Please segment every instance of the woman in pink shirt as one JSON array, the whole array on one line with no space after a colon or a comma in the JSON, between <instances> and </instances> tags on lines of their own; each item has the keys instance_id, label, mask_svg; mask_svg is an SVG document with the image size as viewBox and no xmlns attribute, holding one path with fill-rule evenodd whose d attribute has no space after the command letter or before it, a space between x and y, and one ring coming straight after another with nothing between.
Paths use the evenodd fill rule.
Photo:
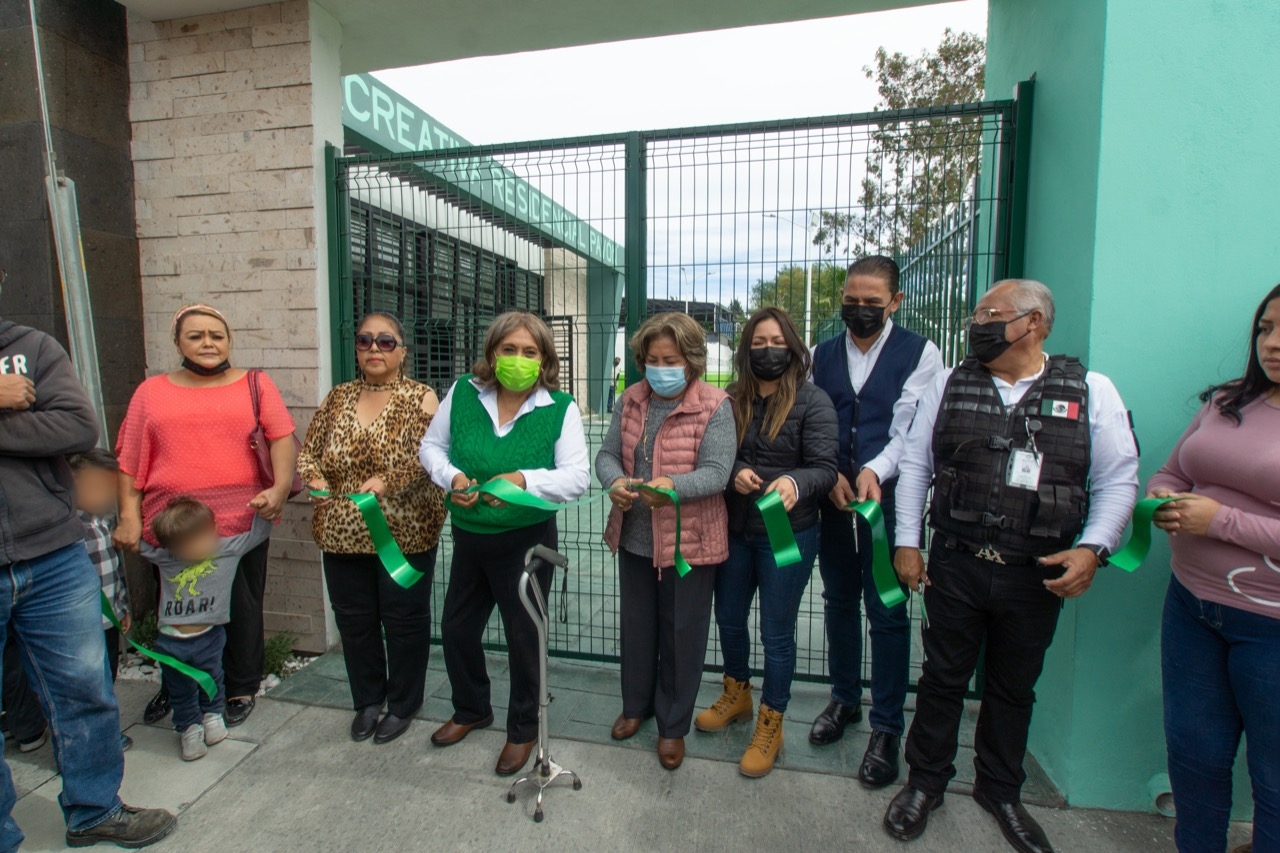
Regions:
<instances>
[{"instance_id":1,"label":"woman in pink shirt","mask_svg":"<svg viewBox=\"0 0 1280 853\"><path fill-rule=\"evenodd\" d=\"M264 482L249 438L256 425L248 371L229 365L232 338L227 321L216 309L200 304L180 308L172 321L171 334L182 360L180 369L146 379L135 391L117 439L119 463L119 521L114 538L117 546L136 550L141 537L156 545L150 527L152 518L175 496L188 495L213 508L220 537L249 532L255 514L273 522L279 519L293 481L297 452L293 436L295 425L277 389L265 373L258 373L260 419L270 445L274 482ZM243 555L232 590L232 608L223 660L226 685L226 724L239 726L251 713L262 676L264 647L262 610L269 541ZM152 723L169 712L164 690L147 707L146 720Z\"/></svg>"},{"instance_id":2,"label":"woman in pink shirt","mask_svg":"<svg viewBox=\"0 0 1280 853\"><path fill-rule=\"evenodd\" d=\"M1264 298L1255 315L1244 376L1210 389L1202 398L1205 403L1148 487L1150 496L1175 498L1156 511L1155 524L1170 533L1173 575L1165 603L1162 628L1162 670L1168 769L1177 806L1176 847L1182 853L1225 850L1232 797L1232 770L1242 735L1247 735L1247 759L1255 805L1253 850L1280 851L1280 289L1278 285Z\"/></svg>"}]
</instances>

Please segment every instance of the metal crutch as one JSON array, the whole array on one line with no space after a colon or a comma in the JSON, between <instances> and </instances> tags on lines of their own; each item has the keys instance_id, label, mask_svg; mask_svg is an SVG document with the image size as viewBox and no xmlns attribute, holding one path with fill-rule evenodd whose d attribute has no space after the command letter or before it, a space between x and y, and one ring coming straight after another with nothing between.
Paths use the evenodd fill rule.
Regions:
<instances>
[{"instance_id":1,"label":"metal crutch","mask_svg":"<svg viewBox=\"0 0 1280 853\"><path fill-rule=\"evenodd\" d=\"M559 777L571 777L574 791L582 789L582 781L575 773L556 764L549 753L548 708L553 697L549 694L547 672L548 644L548 613L545 599L534 575L543 566L564 567L567 571L568 561L567 557L538 544L527 553L524 571L519 580L518 593L523 605L536 626L539 642L539 703L537 756L531 773L513 783L507 794L507 803L515 803L517 787L528 782L537 788L534 822L541 822L544 817L542 806L544 790Z\"/></svg>"}]
</instances>

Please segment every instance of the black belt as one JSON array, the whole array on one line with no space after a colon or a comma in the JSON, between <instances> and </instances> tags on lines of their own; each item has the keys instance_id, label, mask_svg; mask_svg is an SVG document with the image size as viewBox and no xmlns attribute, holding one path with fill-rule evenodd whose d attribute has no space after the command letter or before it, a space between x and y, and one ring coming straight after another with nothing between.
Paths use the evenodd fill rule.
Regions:
<instances>
[{"instance_id":1,"label":"black belt","mask_svg":"<svg viewBox=\"0 0 1280 853\"><path fill-rule=\"evenodd\" d=\"M950 549L962 552L996 564L1015 566L1023 566L1038 565L1038 558L1033 555L1004 553L988 545L978 545L960 540L955 537L947 536L944 541L944 546Z\"/></svg>"}]
</instances>

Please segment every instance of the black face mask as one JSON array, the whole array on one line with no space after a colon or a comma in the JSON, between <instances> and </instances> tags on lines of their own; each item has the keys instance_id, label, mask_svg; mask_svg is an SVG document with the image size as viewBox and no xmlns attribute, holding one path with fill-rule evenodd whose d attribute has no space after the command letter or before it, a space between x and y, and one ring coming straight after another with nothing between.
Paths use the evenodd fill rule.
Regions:
<instances>
[{"instance_id":1,"label":"black face mask","mask_svg":"<svg viewBox=\"0 0 1280 853\"><path fill-rule=\"evenodd\" d=\"M201 376L214 376L222 374L229 370L231 366L229 360L225 360L213 367L206 367L184 357L182 361L182 367L191 372Z\"/></svg>"},{"instance_id":2,"label":"black face mask","mask_svg":"<svg viewBox=\"0 0 1280 853\"><path fill-rule=\"evenodd\" d=\"M749 360L750 368L754 376L765 381L771 381L780 378L790 365L792 358L791 349L784 347L764 347L749 349Z\"/></svg>"},{"instance_id":3,"label":"black face mask","mask_svg":"<svg viewBox=\"0 0 1280 853\"><path fill-rule=\"evenodd\" d=\"M843 304L841 310L841 316L846 326L855 338L863 339L875 336L885 325L885 307L848 304Z\"/></svg>"},{"instance_id":4,"label":"black face mask","mask_svg":"<svg viewBox=\"0 0 1280 853\"><path fill-rule=\"evenodd\" d=\"M984 324L970 323L968 330L969 351L983 364L988 364L997 359L1007 351L1018 341L1030 333L1030 329L1013 341L1006 340L1006 330L1009 322L1013 322L1028 315L1024 314L1009 321L994 321Z\"/></svg>"}]
</instances>

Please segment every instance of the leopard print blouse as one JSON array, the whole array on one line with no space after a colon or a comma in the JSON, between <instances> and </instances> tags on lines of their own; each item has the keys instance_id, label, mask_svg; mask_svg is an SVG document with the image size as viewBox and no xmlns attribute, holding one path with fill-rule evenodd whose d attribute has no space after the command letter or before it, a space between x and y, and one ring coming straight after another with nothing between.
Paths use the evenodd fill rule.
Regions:
<instances>
[{"instance_id":1,"label":"leopard print blouse","mask_svg":"<svg viewBox=\"0 0 1280 853\"><path fill-rule=\"evenodd\" d=\"M424 553L437 545L445 517L442 491L430 481L418 459L418 448L432 418L420 407L428 386L403 378L392 391L389 403L368 428L361 426L355 409L362 386L358 380L333 387L312 420L297 465L304 482L323 478L333 495L349 495L373 475L382 478L387 490L380 503L390 529L404 554ZM354 502L336 497L316 507L313 520L313 536L323 552L345 554L375 554L371 537Z\"/></svg>"}]
</instances>

